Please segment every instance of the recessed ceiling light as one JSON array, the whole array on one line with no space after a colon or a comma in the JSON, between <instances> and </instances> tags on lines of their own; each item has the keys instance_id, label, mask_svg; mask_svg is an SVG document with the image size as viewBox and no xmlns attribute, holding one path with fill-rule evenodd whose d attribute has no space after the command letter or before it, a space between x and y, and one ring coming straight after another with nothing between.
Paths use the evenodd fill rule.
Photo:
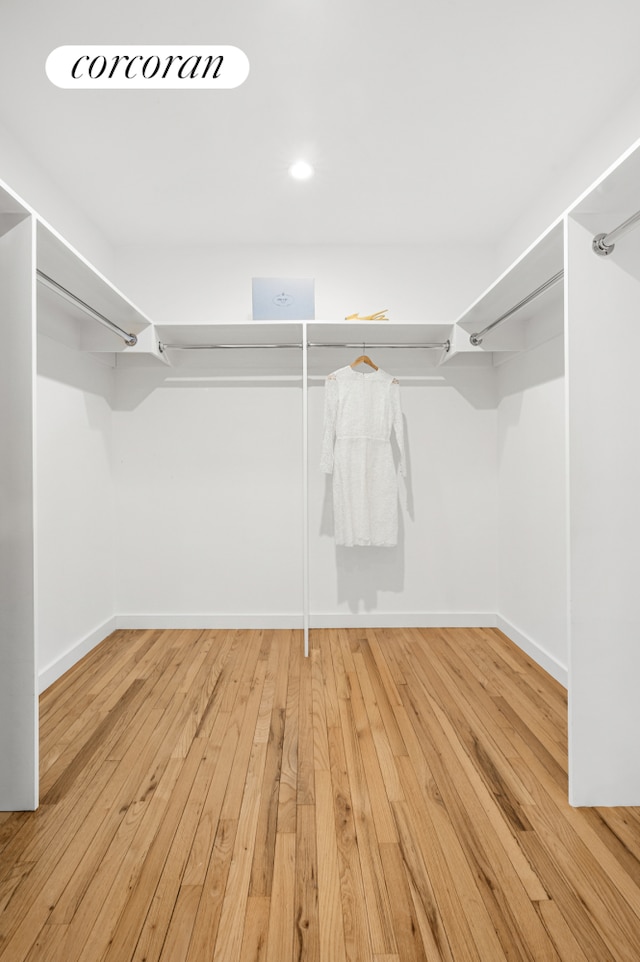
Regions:
<instances>
[{"instance_id":1,"label":"recessed ceiling light","mask_svg":"<svg viewBox=\"0 0 640 962\"><path fill-rule=\"evenodd\" d=\"M307 162L303 160L298 160L290 166L289 171L290 175L295 179L300 180L305 180L310 178L314 172L313 167Z\"/></svg>"}]
</instances>

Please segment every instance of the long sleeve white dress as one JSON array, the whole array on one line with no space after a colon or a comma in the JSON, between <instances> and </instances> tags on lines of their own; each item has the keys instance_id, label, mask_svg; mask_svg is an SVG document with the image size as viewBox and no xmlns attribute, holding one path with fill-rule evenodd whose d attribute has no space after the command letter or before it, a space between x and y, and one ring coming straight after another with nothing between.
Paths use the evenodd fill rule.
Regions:
<instances>
[{"instance_id":1,"label":"long sleeve white dress","mask_svg":"<svg viewBox=\"0 0 640 962\"><path fill-rule=\"evenodd\" d=\"M391 435L394 430L400 454L400 473L406 477L403 423L398 380L381 369L363 373L346 366L330 374L325 381L324 433L320 469L332 475L335 542L340 545L396 546L398 533L398 483L391 444Z\"/></svg>"}]
</instances>

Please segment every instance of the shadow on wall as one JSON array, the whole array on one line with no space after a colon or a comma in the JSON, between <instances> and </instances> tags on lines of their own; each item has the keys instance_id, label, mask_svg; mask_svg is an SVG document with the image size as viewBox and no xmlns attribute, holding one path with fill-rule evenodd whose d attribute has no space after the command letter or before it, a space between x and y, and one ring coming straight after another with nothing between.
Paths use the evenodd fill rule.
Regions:
<instances>
[{"instance_id":1,"label":"shadow on wall","mask_svg":"<svg viewBox=\"0 0 640 962\"><path fill-rule=\"evenodd\" d=\"M404 587L404 524L400 517L398 536L398 544L394 547L350 547L336 546L336 559L339 603L346 603L353 614L363 610L368 612L378 608L378 591L401 593Z\"/></svg>"},{"instance_id":2,"label":"shadow on wall","mask_svg":"<svg viewBox=\"0 0 640 962\"><path fill-rule=\"evenodd\" d=\"M259 386L266 389L288 387L300 392L300 381L296 378L288 375L272 374L267 375L229 367L222 370L215 368L202 368L199 373L194 372L184 373L174 368L140 368L132 367L128 369L120 369L117 376L114 409L122 411L132 411L139 407L157 390L192 390L235 389L239 391L244 390L248 386Z\"/></svg>"},{"instance_id":3,"label":"shadow on wall","mask_svg":"<svg viewBox=\"0 0 640 962\"><path fill-rule=\"evenodd\" d=\"M411 482L411 459L406 416L403 415L405 454L407 473L406 478L400 478L399 493L400 502L398 516L398 544L392 547L362 546L335 546L338 602L347 604L352 613L377 610L378 604L378 592L403 593L405 581L405 536L404 513L413 520L413 494ZM326 475L319 535L334 538L332 476ZM399 463L399 451L393 437L392 441L394 460L397 472Z\"/></svg>"}]
</instances>

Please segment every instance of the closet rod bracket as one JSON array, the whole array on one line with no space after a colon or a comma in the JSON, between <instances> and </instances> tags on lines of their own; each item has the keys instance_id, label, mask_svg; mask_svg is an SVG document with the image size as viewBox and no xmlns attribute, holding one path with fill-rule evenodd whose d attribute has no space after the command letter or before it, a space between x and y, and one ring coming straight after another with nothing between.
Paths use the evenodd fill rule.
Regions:
<instances>
[{"instance_id":1,"label":"closet rod bracket","mask_svg":"<svg viewBox=\"0 0 640 962\"><path fill-rule=\"evenodd\" d=\"M598 234L593 238L592 245L592 249L594 253L600 256L607 256L615 251L615 244L613 243L609 244L605 243L606 233L603 232Z\"/></svg>"},{"instance_id":2,"label":"closet rod bracket","mask_svg":"<svg viewBox=\"0 0 640 962\"><path fill-rule=\"evenodd\" d=\"M605 234L601 233L595 236L592 242L592 249L598 256L606 256L610 254L614 251L616 241L640 224L640 211L637 211L621 224L611 231Z\"/></svg>"}]
</instances>

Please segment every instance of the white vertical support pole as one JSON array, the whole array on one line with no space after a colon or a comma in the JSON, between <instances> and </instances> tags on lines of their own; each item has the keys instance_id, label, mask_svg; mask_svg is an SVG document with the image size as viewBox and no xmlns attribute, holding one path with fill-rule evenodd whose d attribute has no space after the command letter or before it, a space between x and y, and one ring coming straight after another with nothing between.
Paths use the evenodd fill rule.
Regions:
<instances>
[{"instance_id":1,"label":"white vertical support pole","mask_svg":"<svg viewBox=\"0 0 640 962\"><path fill-rule=\"evenodd\" d=\"M309 654L309 549L308 510L309 506L308 487L308 345L307 324L303 321L302 330L302 453L303 514L303 611L304 653L306 658Z\"/></svg>"}]
</instances>

